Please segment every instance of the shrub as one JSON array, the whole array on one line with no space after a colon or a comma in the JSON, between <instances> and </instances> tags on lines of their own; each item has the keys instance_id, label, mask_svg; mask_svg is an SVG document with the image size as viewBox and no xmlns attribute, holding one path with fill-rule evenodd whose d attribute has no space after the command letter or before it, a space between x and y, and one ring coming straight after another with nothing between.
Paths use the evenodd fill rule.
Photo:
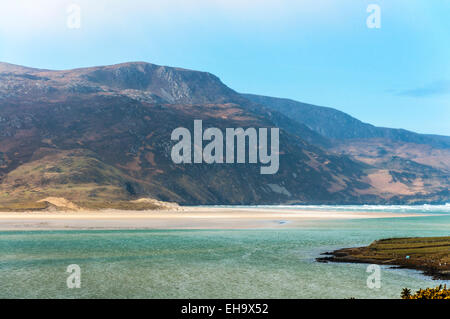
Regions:
<instances>
[{"instance_id":1,"label":"shrub","mask_svg":"<svg viewBox=\"0 0 450 319\"><path fill-rule=\"evenodd\" d=\"M446 299L450 300L450 289L447 289L446 285L442 286L442 285L437 286L439 287L433 288L421 289L417 291L414 295L411 295L411 291L407 288L404 288L401 295L402 299Z\"/></svg>"}]
</instances>

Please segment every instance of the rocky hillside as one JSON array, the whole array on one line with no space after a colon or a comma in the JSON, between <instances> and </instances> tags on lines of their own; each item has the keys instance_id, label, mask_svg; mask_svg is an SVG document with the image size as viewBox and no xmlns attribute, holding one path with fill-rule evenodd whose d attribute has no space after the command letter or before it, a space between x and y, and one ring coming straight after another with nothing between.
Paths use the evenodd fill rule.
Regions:
<instances>
[{"instance_id":1,"label":"rocky hillside","mask_svg":"<svg viewBox=\"0 0 450 319\"><path fill-rule=\"evenodd\" d=\"M87 203L97 206L104 202L135 200L143 197L185 204L266 204L289 203L376 203L399 202L438 202L448 200L448 176L437 168L427 173L434 183L424 179L423 187L411 188L418 182L409 175L397 175L393 187L386 189L384 183L389 183L393 164L371 163L340 150L327 136L266 103L251 100L227 87L213 74L138 62L108 66L59 71L35 69L0 63L0 202L37 201L49 197L62 197L76 204ZM232 128L241 127L280 127L280 171L274 175L260 175L259 164L198 164L176 165L171 161L171 132L178 127L192 128L195 119L202 119L204 127Z\"/></svg>"},{"instance_id":2,"label":"rocky hillside","mask_svg":"<svg viewBox=\"0 0 450 319\"><path fill-rule=\"evenodd\" d=\"M278 98L248 94L243 94L246 98L254 102L265 106L271 109L279 112L298 122L306 125L313 130L330 139L337 140L364 139L386 139L394 142L424 144L439 148L450 149L450 137L444 136L420 134L402 129L396 129L377 127L359 120L343 112L329 107L325 107L308 104L288 99Z\"/></svg>"},{"instance_id":3,"label":"rocky hillside","mask_svg":"<svg viewBox=\"0 0 450 319\"><path fill-rule=\"evenodd\" d=\"M418 198L424 194L438 192L442 202L448 201L448 187L450 179L450 137L433 135L426 135L400 129L381 128L360 121L342 112L332 108L316 106L286 99L246 94L245 97L270 109L281 113L297 123L304 125L332 141L328 144L322 144L329 151L348 156L353 159L370 165L371 169L367 170L370 184L386 196L390 194L397 194L402 198ZM398 197L394 195L390 198L391 202Z\"/></svg>"}]
</instances>

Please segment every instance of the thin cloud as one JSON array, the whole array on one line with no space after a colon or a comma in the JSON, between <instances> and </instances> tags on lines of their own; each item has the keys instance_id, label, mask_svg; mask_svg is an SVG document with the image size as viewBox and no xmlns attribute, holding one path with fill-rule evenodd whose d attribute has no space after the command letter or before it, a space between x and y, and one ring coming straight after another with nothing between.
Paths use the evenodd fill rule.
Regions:
<instances>
[{"instance_id":1,"label":"thin cloud","mask_svg":"<svg viewBox=\"0 0 450 319\"><path fill-rule=\"evenodd\" d=\"M450 81L437 81L422 87L406 90L397 93L397 95L413 97L426 97L446 94L450 94Z\"/></svg>"}]
</instances>

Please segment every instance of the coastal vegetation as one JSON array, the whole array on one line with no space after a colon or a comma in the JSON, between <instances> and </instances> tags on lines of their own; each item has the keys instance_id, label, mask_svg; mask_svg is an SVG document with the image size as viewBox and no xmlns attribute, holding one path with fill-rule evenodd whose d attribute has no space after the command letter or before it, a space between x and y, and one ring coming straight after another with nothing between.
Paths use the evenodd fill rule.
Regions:
<instances>
[{"instance_id":1,"label":"coastal vegetation","mask_svg":"<svg viewBox=\"0 0 450 319\"><path fill-rule=\"evenodd\" d=\"M393 265L402 268L414 269L423 271L425 275L431 276L435 279L449 280L450 276L450 236L447 237L400 238L395 238L378 240L366 247L346 248L334 251L335 252L325 253L326 257L316 258L320 262L336 262L359 263L365 263L385 265Z\"/></svg>"},{"instance_id":2,"label":"coastal vegetation","mask_svg":"<svg viewBox=\"0 0 450 319\"><path fill-rule=\"evenodd\" d=\"M441 285L438 286L434 288L421 289L419 290L414 294L411 294L411 290L407 288L404 288L402 292L401 297L403 299L445 299L450 300L450 290L449 288L448 290L446 285L443 286Z\"/></svg>"}]
</instances>

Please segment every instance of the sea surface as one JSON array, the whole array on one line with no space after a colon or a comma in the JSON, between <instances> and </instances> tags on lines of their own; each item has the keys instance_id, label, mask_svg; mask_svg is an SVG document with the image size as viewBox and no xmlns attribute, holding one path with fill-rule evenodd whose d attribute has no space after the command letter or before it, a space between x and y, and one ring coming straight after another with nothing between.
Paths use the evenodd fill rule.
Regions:
<instances>
[{"instance_id":1,"label":"sea surface","mask_svg":"<svg viewBox=\"0 0 450 319\"><path fill-rule=\"evenodd\" d=\"M281 221L279 228L267 230L177 230L51 231L0 231L0 298L273 298L398 298L403 287L407 287L413 290L450 283L446 281L435 281L415 270L395 269L383 265L381 272L381 288L370 289L367 285L367 264L353 264L319 263L314 260L322 253L340 248L367 245L375 239L414 236L450 236L450 205L428 206L306 206L305 209L325 210L386 211L399 213L427 213L425 217L388 218L359 220L319 221L309 222L297 229L282 228L289 220ZM67 267L73 264L79 265L81 272L81 288L69 289L66 283L68 276ZM272 207L277 210L293 209L286 206Z\"/></svg>"}]
</instances>

